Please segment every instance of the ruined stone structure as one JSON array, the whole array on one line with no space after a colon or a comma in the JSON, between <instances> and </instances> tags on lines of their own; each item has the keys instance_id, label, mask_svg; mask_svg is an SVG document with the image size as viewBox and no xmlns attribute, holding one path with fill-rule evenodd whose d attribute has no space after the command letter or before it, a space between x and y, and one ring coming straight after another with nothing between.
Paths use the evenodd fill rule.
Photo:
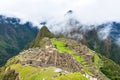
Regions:
<instances>
[{"instance_id":1,"label":"ruined stone structure","mask_svg":"<svg viewBox=\"0 0 120 80\"><path fill-rule=\"evenodd\" d=\"M70 53L60 53L51 42L49 38L46 38L46 40L44 44L45 44L44 46L46 47L42 48L38 48L40 47L34 48L32 48L22 52L21 54L21 58L22 57L20 61L22 65L30 65L40 67L45 67L54 66L65 70L70 72L74 72L79 71L84 73L82 66L82 64L81 64L77 61L75 60L77 59L74 59L73 55L68 54ZM89 53L88 52L87 46L86 48L85 46L81 47L76 41L69 39L67 39L66 44L67 46L71 46L71 47L75 53L75 54L79 56L80 55L85 58L86 61L87 59L87 62L92 62L92 60L93 56Z\"/></svg>"},{"instance_id":2,"label":"ruined stone structure","mask_svg":"<svg viewBox=\"0 0 120 80\"><path fill-rule=\"evenodd\" d=\"M52 46L46 46L46 48L47 50L38 49L30 50L29 50L26 52L24 52L29 54L22 54L24 55L21 57L25 58L24 56L29 55L26 60L21 60L21 64L23 65L27 65L38 66L42 67L55 66L59 68L64 69L67 71L72 72L78 71L82 72L81 68L82 69L79 63L75 60L73 56L69 54L63 53L58 52L55 48L52 48ZM35 52L36 52L34 56L33 53Z\"/></svg>"}]
</instances>

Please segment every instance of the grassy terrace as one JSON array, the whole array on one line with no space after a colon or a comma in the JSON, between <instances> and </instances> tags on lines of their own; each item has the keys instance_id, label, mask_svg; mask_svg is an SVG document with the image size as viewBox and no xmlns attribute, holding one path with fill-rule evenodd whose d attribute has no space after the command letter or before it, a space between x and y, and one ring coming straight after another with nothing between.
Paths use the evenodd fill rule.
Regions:
<instances>
[{"instance_id":1,"label":"grassy terrace","mask_svg":"<svg viewBox=\"0 0 120 80\"><path fill-rule=\"evenodd\" d=\"M100 67L101 61L98 55L96 53L94 56L94 65L99 69L101 66Z\"/></svg>"},{"instance_id":2,"label":"grassy terrace","mask_svg":"<svg viewBox=\"0 0 120 80\"><path fill-rule=\"evenodd\" d=\"M70 48L71 47L67 45L65 41L66 40L61 40L51 39L52 44L59 50L59 52L65 53L69 53L69 54L73 55L73 56L76 60L77 61L82 64L85 72L90 75L93 76L93 75L89 70L87 67L89 66L82 56L75 54L75 52ZM95 57L95 59L96 59L96 58Z\"/></svg>"},{"instance_id":3,"label":"grassy terrace","mask_svg":"<svg viewBox=\"0 0 120 80\"><path fill-rule=\"evenodd\" d=\"M45 68L40 68L34 67L27 65L29 66L23 66L20 64L14 64L10 66L11 68L12 69L13 69L17 72L19 73L20 80L41 80L45 79L50 80L53 76L57 76L60 74L55 72L54 73L54 68L53 67Z\"/></svg>"},{"instance_id":4,"label":"grassy terrace","mask_svg":"<svg viewBox=\"0 0 120 80\"><path fill-rule=\"evenodd\" d=\"M63 75L54 79L55 80L89 80L80 73L77 72L72 74Z\"/></svg>"},{"instance_id":5,"label":"grassy terrace","mask_svg":"<svg viewBox=\"0 0 120 80\"><path fill-rule=\"evenodd\" d=\"M96 54L96 52L89 49L89 52L94 55L94 66L99 69L103 64L102 60L101 59L98 54L97 52Z\"/></svg>"},{"instance_id":6,"label":"grassy terrace","mask_svg":"<svg viewBox=\"0 0 120 80\"><path fill-rule=\"evenodd\" d=\"M64 40L59 41L61 40L56 40L52 39L53 46L54 44L56 48L61 52L65 52L70 54L74 54L74 51L72 50L66 45Z\"/></svg>"},{"instance_id":7,"label":"grassy terrace","mask_svg":"<svg viewBox=\"0 0 120 80\"><path fill-rule=\"evenodd\" d=\"M71 47L67 45L65 41L66 40L57 40L53 39L51 40L53 44L59 51L60 52L64 53L68 53L74 56L75 59L79 62L83 62L84 60L85 59L81 56L76 55L74 51L70 48Z\"/></svg>"},{"instance_id":8,"label":"grassy terrace","mask_svg":"<svg viewBox=\"0 0 120 80\"><path fill-rule=\"evenodd\" d=\"M60 73L54 72L55 67L54 69L54 67L44 68L40 68L29 66L23 66L20 64L14 64L10 66L12 70L13 69L18 73L19 73L20 80L45 80L43 79L48 80L89 80L87 78L83 76L80 72L72 73L73 74L60 75Z\"/></svg>"},{"instance_id":9,"label":"grassy terrace","mask_svg":"<svg viewBox=\"0 0 120 80\"><path fill-rule=\"evenodd\" d=\"M13 58L8 62L7 62L8 64L6 65L10 65L10 68L14 70L18 73L19 73L20 80L45 80L43 79L48 80L89 80L86 78L79 72L72 73L68 74L62 75L59 73L54 72L55 67L54 69L54 67L43 68L35 67L27 65L28 66L23 66L20 64L13 64L16 63L17 59L21 57L18 56ZM91 73L86 65L87 62L85 61L83 57L76 54L75 53L72 49L70 45L69 47L66 43L66 41L61 39L62 40L51 39L51 41L56 48L62 53L68 53L72 55L76 60L76 61L80 62L83 66L84 71L88 74L92 76L94 75Z\"/></svg>"}]
</instances>

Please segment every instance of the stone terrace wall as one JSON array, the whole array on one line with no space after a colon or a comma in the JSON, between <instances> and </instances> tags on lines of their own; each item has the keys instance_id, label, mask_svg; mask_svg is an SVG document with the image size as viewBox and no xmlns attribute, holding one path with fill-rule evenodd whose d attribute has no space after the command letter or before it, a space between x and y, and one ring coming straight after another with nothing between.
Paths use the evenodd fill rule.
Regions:
<instances>
[{"instance_id":1,"label":"stone terrace wall","mask_svg":"<svg viewBox=\"0 0 120 80\"><path fill-rule=\"evenodd\" d=\"M78 71L83 72L82 69L81 65L75 60L73 56L67 53L61 53L56 50L52 45L49 45L48 47L47 45L45 49L36 48L27 50L28 51L25 51L22 53L21 54L22 59L20 60L22 65L27 65L38 66L42 67L55 66L59 68L64 69L67 71L72 72Z\"/></svg>"}]
</instances>

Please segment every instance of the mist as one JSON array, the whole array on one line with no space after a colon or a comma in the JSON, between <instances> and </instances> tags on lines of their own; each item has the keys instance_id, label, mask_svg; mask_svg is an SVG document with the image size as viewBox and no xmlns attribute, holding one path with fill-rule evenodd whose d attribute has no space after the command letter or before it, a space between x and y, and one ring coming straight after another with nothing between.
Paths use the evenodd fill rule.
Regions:
<instances>
[{"instance_id":1,"label":"mist","mask_svg":"<svg viewBox=\"0 0 120 80\"><path fill-rule=\"evenodd\" d=\"M95 29L97 29L99 25L106 22L115 21L120 21L120 11L119 9L120 5L120 0L70 0L47 0L0 0L0 14L4 14L2 15L17 17L21 19L21 24L23 24L27 21L31 21L32 22L34 26L38 26L40 29L41 27L40 23L43 22L47 22L46 27L47 25L49 29L56 34L60 33L65 34L69 33L71 34L67 36L76 37L82 39L85 34L89 31ZM112 29L112 27L111 25L107 25L106 27L99 29L97 33L98 37L100 40L104 40L109 37ZM69 32L77 30L81 34L76 33L72 34ZM118 43L119 41L118 37L114 39L117 41L114 43ZM67 11L69 10L73 10L75 12Z\"/></svg>"},{"instance_id":2,"label":"mist","mask_svg":"<svg viewBox=\"0 0 120 80\"><path fill-rule=\"evenodd\" d=\"M119 35L118 37L115 37L115 35L112 35L112 38L111 35L112 30L114 33L115 31L113 29L114 24L113 26L112 21L110 22L106 22L99 24L86 24L81 22L80 18L78 18L76 14L75 15L74 11L70 10L60 18L54 19L54 20L50 22L49 21L47 25L50 30L51 31L55 34L62 34L68 37L77 39L82 40L84 35L86 35L89 31L96 30L97 32L97 36L99 40L104 41L107 39L111 37L111 38L111 39L115 39L115 43L120 46L120 39Z\"/></svg>"}]
</instances>

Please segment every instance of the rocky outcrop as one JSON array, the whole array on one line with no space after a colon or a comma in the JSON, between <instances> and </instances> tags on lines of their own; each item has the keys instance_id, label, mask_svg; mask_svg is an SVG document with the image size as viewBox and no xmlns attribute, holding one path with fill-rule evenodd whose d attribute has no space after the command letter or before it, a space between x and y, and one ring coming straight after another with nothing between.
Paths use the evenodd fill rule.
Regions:
<instances>
[{"instance_id":1,"label":"rocky outcrop","mask_svg":"<svg viewBox=\"0 0 120 80\"><path fill-rule=\"evenodd\" d=\"M14 70L9 69L11 68L6 68L4 78L3 76L3 80L20 80L19 77L19 73L18 73ZM1 79L0 78L0 80L1 80Z\"/></svg>"}]
</instances>

